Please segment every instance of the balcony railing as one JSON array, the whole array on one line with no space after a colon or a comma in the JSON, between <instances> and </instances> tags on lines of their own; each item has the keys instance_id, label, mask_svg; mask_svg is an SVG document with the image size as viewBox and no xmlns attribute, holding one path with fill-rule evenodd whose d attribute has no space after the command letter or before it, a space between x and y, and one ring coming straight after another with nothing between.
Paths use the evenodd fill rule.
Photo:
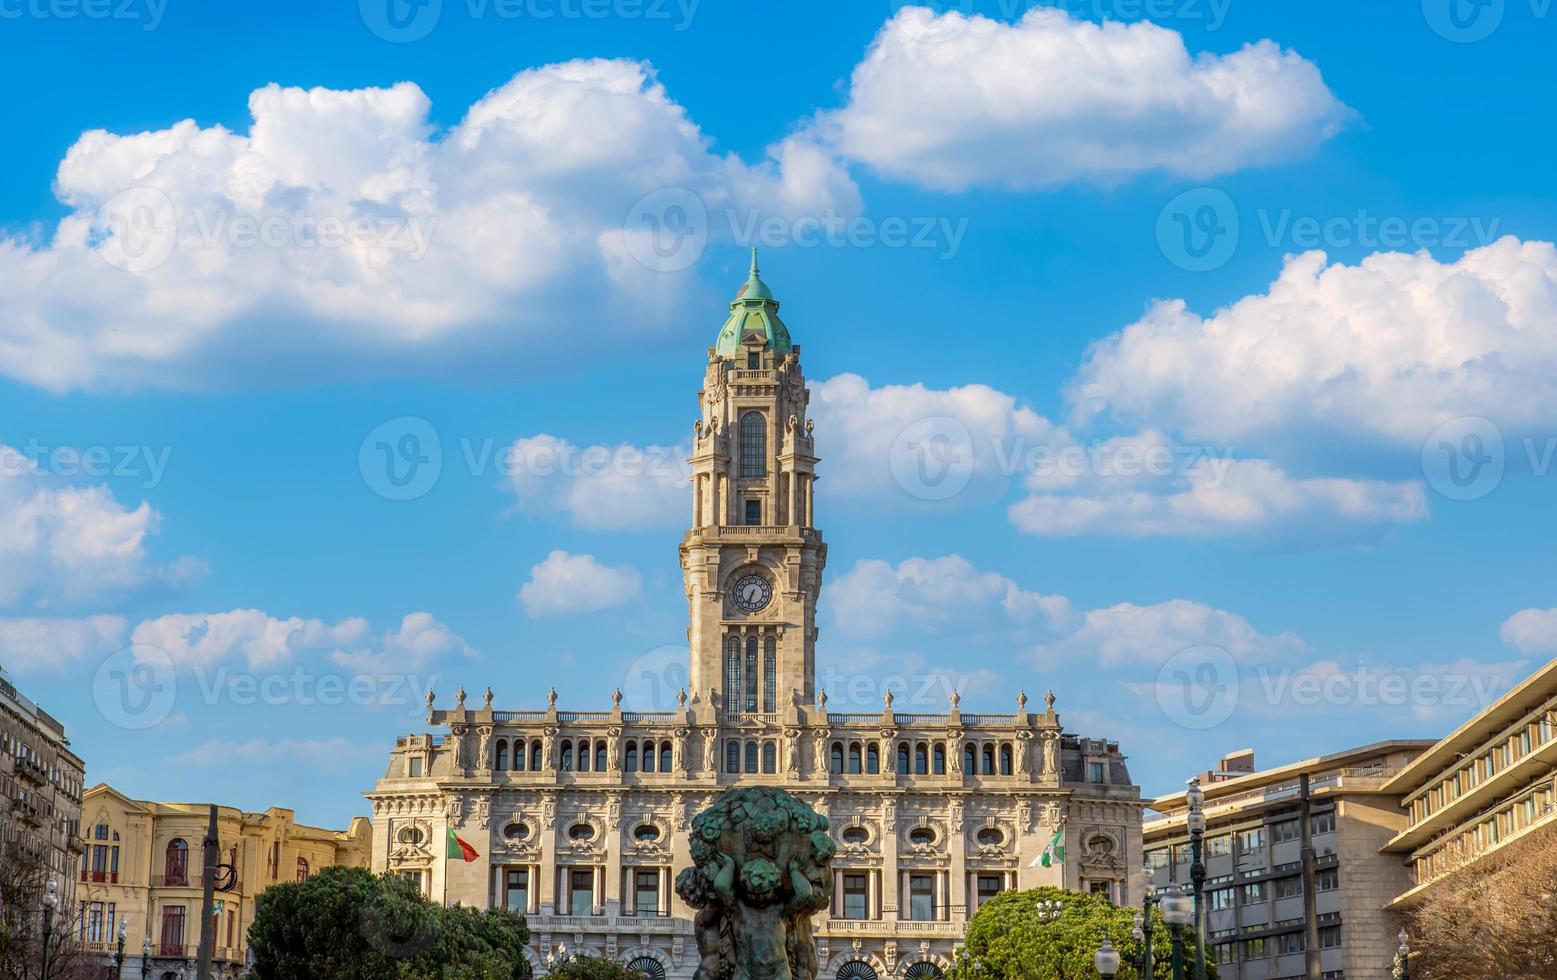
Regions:
<instances>
[{"instance_id":1,"label":"balcony railing","mask_svg":"<svg viewBox=\"0 0 1557 980\"><path fill-rule=\"evenodd\" d=\"M82 869L80 877L81 882L117 884L119 879L118 872L114 871L87 870Z\"/></svg>"}]
</instances>

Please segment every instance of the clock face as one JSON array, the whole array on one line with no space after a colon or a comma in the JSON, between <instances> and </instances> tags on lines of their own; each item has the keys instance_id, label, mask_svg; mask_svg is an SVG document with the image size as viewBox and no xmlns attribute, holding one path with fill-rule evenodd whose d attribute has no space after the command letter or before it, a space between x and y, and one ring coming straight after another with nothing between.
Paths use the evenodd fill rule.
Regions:
<instances>
[{"instance_id":1,"label":"clock face","mask_svg":"<svg viewBox=\"0 0 1557 980\"><path fill-rule=\"evenodd\" d=\"M737 606L746 612L758 612L767 606L771 599L773 590L771 584L764 578L758 575L752 574L740 578L734 585L734 599Z\"/></svg>"}]
</instances>

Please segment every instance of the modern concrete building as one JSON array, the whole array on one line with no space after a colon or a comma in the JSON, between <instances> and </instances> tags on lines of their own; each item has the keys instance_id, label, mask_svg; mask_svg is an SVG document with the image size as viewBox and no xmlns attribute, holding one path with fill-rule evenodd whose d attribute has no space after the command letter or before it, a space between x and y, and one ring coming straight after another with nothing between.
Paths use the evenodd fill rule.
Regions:
<instances>
[{"instance_id":1,"label":"modern concrete building","mask_svg":"<svg viewBox=\"0 0 1557 980\"><path fill-rule=\"evenodd\" d=\"M82 854L76 874L79 938L89 951L112 957L120 924L127 923L126 972L140 977L144 950L150 951L148 975L159 980L174 980L193 975L200 934L199 912L203 886L203 844L208 828L209 804L165 803L133 800L104 783L86 790L83 805ZM218 976L235 976L247 960L247 934L259 895L273 884L301 879L328 866L367 867L371 858L370 825L366 818L356 818L348 830L339 832L297 824L292 810L274 807L259 814L218 806L218 836L221 861L234 869L230 890L217 892L215 955Z\"/></svg>"},{"instance_id":2,"label":"modern concrete building","mask_svg":"<svg viewBox=\"0 0 1557 980\"><path fill-rule=\"evenodd\" d=\"M1400 910L1423 898L1441 879L1475 864L1557 818L1557 664L1554 660L1472 719L1429 748L1391 779L1383 790L1402 798L1407 823L1383 845L1384 853L1404 862L1410 869L1410 881L1397 894L1393 907Z\"/></svg>"},{"instance_id":3,"label":"modern concrete building","mask_svg":"<svg viewBox=\"0 0 1557 980\"><path fill-rule=\"evenodd\" d=\"M1387 741L1263 771L1254 770L1252 752L1230 755L1219 770L1202 776L1207 824L1204 839L1206 929L1208 948L1223 980L1274 980L1306 977L1308 950L1317 950L1320 976L1353 980L1387 980L1399 924L1383 909L1409 881L1401 861L1378 850L1406 826L1399 793L1388 790L1389 781L1432 744L1426 741ZM1146 820L1144 845L1153 888L1190 884L1191 852L1185 792L1153 800L1149 806L1161 816ZM1313 853L1312 868L1305 868L1303 845L1305 815Z\"/></svg>"},{"instance_id":4,"label":"modern concrete building","mask_svg":"<svg viewBox=\"0 0 1557 980\"><path fill-rule=\"evenodd\" d=\"M1141 800L1116 742L1065 732L1051 696L1034 712L1017 692L1012 713L963 713L954 691L941 713L898 713L889 694L880 712L839 713L816 684L816 614L828 549L815 522L813 488L825 433L813 430L799 354L754 263L713 346L702 359L687 499L692 523L679 548L689 615L688 646L655 667L668 710L624 709L619 691L605 711L561 711L553 693L542 710L499 710L490 691L473 705L462 690L450 706L438 707L429 695L429 732L401 738L373 792L374 869L406 875L439 902L506 906L528 914L535 965L559 945L627 962L656 980L690 977L698 965L690 910L672 889L673 871L691 864L687 841L691 818L732 785L784 786L828 817L838 842L834 906L816 932L825 979L931 978L943 973L978 903L1005 889L1051 884L1137 902ZM1069 853L1050 867L1030 866L1059 830ZM445 858L450 830L477 850L473 863ZM530 694L540 699L547 679L542 674Z\"/></svg>"},{"instance_id":5,"label":"modern concrete building","mask_svg":"<svg viewBox=\"0 0 1557 980\"><path fill-rule=\"evenodd\" d=\"M72 751L63 724L26 697L0 671L0 861L14 848L34 849L45 853L57 885L62 910L73 907L75 889L72 874L77 861L84 762Z\"/></svg>"}]
</instances>

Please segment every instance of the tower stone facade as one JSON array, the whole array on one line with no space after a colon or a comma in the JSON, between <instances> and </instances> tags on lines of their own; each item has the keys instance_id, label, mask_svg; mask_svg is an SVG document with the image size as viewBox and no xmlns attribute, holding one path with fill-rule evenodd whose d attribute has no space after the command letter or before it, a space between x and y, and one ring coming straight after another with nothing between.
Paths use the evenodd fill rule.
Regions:
<instances>
[{"instance_id":1,"label":"tower stone facade","mask_svg":"<svg viewBox=\"0 0 1557 980\"><path fill-rule=\"evenodd\" d=\"M686 840L692 818L731 785L782 785L828 818L837 846L833 907L817 920L816 941L824 980L927 980L944 972L978 903L1005 889L1047 884L1108 894L1117 903L1138 902L1142 801L1116 742L1066 733L1051 693L1038 711L1018 692L1013 714L963 713L954 692L943 714L897 713L888 694L879 713L833 712L815 682L816 613L828 550L813 520L818 460L800 355L754 260L706 362L691 457L691 525L679 548L689 610L689 683L672 712L624 711L618 691L609 710L560 711L553 691L544 710L499 711L489 690L475 706L462 690L449 708L428 697L428 733L400 738L373 792L374 869L404 874L441 902L508 907L528 915L535 967L562 948L620 959L657 980L691 977L698 961L692 915L671 886L676 872L692 863ZM449 829L480 852L475 862L445 859ZM1066 858L1044 867L1037 859L1059 830Z\"/></svg>"}]
</instances>

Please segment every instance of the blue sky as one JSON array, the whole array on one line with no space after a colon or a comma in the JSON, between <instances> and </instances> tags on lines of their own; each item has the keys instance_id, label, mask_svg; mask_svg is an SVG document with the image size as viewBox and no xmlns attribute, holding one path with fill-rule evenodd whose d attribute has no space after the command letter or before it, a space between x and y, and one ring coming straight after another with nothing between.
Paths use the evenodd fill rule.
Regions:
<instances>
[{"instance_id":1,"label":"blue sky","mask_svg":"<svg viewBox=\"0 0 1557 980\"><path fill-rule=\"evenodd\" d=\"M755 243L810 377L822 469L817 518L831 544L820 650L836 705L869 710L885 687L930 711L957 685L967 707L1002 710L1052 687L1069 728L1120 739L1146 792L1160 792L1244 745L1272 764L1379 738L1440 736L1557 651L1557 592L1550 573L1557 310L1548 100L1536 82L1557 28L1545 4L1152 2L1016 4L582 2L442 0L397 35L374 3L31 2L0 5L7 178L0 188L0 521L0 662L17 684L67 722L91 772L133 795L296 807L303 819L339 824L358 811L394 735L420 728L418 685L495 689L500 704L596 708L679 658L686 616L675 549L687 508L673 472L644 474L623 449L684 445L704 359ZM434 432L442 463L406 500L375 471L377 442L424 451ZM957 494L913 486L909 443L950 430ZM127 716L112 677L134 664L173 671L177 697ZM604 446L604 477L548 477L532 464ZM362 220L357 240L327 242L328 219ZM690 233L655 252L650 219ZM518 473L493 462L517 445ZM329 687L366 677L355 697Z\"/></svg>"}]
</instances>

